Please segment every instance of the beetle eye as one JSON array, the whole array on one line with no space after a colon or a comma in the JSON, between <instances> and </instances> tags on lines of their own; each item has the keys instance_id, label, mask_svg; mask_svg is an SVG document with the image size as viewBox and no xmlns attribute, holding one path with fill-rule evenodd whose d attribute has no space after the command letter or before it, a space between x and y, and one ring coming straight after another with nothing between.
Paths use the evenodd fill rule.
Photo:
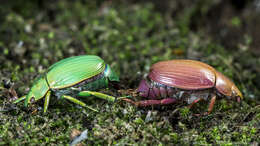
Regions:
<instances>
[{"instance_id":1,"label":"beetle eye","mask_svg":"<svg viewBox=\"0 0 260 146\"><path fill-rule=\"evenodd\" d=\"M35 98L33 96L30 100L30 104L31 103L35 102Z\"/></svg>"}]
</instances>

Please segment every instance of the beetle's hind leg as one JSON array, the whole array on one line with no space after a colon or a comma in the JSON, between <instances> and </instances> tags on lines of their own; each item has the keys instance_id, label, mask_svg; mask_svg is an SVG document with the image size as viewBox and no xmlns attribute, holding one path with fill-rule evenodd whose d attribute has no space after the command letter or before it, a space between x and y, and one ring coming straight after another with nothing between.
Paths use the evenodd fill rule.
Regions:
<instances>
[{"instance_id":1,"label":"beetle's hind leg","mask_svg":"<svg viewBox=\"0 0 260 146\"><path fill-rule=\"evenodd\" d=\"M117 98L103 93L91 91L82 91L77 95L81 97L93 96L97 97L101 99L104 99L108 101L115 102L116 99Z\"/></svg>"},{"instance_id":2,"label":"beetle's hind leg","mask_svg":"<svg viewBox=\"0 0 260 146\"><path fill-rule=\"evenodd\" d=\"M177 100L173 98L167 98L159 100L146 100L138 101L136 102L130 99L126 99L128 98L124 99L121 99L129 103L136 105L138 107L143 107L157 105L167 105L172 104L177 102Z\"/></svg>"},{"instance_id":3,"label":"beetle's hind leg","mask_svg":"<svg viewBox=\"0 0 260 146\"><path fill-rule=\"evenodd\" d=\"M79 105L83 107L85 107L96 112L97 112L99 111L95 109L89 106L88 106L83 102L73 97L66 95L62 95L61 98L64 98L70 101Z\"/></svg>"}]
</instances>

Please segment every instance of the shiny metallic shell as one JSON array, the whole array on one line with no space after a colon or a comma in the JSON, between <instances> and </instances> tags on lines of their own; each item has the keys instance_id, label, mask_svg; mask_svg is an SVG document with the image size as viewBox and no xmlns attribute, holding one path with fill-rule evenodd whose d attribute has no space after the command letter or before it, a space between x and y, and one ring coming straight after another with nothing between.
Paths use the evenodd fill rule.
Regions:
<instances>
[{"instance_id":1,"label":"shiny metallic shell","mask_svg":"<svg viewBox=\"0 0 260 146\"><path fill-rule=\"evenodd\" d=\"M85 80L95 76L101 73L105 70L105 64L103 60L100 57L92 55L84 55L80 56L76 56L64 59L50 66L47 72L46 77L49 84L50 88L55 89L59 89L69 87L74 85Z\"/></svg>"},{"instance_id":2,"label":"shiny metallic shell","mask_svg":"<svg viewBox=\"0 0 260 146\"><path fill-rule=\"evenodd\" d=\"M171 60L169 61L162 61L157 63L153 65L152 66L148 75L149 78L154 81L171 87L174 87L182 89L193 90L204 89L211 88L215 86L216 78L215 69L212 67L204 63L198 61L190 60Z\"/></svg>"}]
</instances>

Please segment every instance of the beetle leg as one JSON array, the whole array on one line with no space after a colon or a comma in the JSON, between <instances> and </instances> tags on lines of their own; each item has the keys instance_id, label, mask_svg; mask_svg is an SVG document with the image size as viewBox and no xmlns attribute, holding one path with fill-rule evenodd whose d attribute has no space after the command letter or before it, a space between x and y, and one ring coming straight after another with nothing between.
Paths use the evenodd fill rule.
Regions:
<instances>
[{"instance_id":1,"label":"beetle leg","mask_svg":"<svg viewBox=\"0 0 260 146\"><path fill-rule=\"evenodd\" d=\"M216 95L214 95L211 99L209 104L208 111L203 114L195 114L195 116L208 115L211 113L214 107L214 106L216 99Z\"/></svg>"},{"instance_id":2,"label":"beetle leg","mask_svg":"<svg viewBox=\"0 0 260 146\"><path fill-rule=\"evenodd\" d=\"M17 103L21 101L25 100L27 95L25 95L19 98L12 102L16 104Z\"/></svg>"},{"instance_id":3,"label":"beetle leg","mask_svg":"<svg viewBox=\"0 0 260 146\"><path fill-rule=\"evenodd\" d=\"M77 99L67 95L62 95L61 98L64 98L70 101L79 105L83 107L85 107L96 112L97 112L99 111L91 107L86 105L85 103Z\"/></svg>"},{"instance_id":4,"label":"beetle leg","mask_svg":"<svg viewBox=\"0 0 260 146\"><path fill-rule=\"evenodd\" d=\"M147 97L149 97L150 96L151 88L150 86L148 92Z\"/></svg>"},{"instance_id":5,"label":"beetle leg","mask_svg":"<svg viewBox=\"0 0 260 146\"><path fill-rule=\"evenodd\" d=\"M130 103L135 105L139 107L142 107L156 105L163 105L172 104L176 102L178 100L171 98L167 98L160 100L145 100L136 102L130 99L124 98L126 99L121 99L123 100Z\"/></svg>"},{"instance_id":6,"label":"beetle leg","mask_svg":"<svg viewBox=\"0 0 260 146\"><path fill-rule=\"evenodd\" d=\"M196 103L197 103L203 99L201 98L199 98L195 100L188 106L188 108L192 108L192 106Z\"/></svg>"},{"instance_id":7,"label":"beetle leg","mask_svg":"<svg viewBox=\"0 0 260 146\"><path fill-rule=\"evenodd\" d=\"M45 114L48 108L50 98L51 94L51 91L48 91L45 97L44 108L44 112Z\"/></svg>"},{"instance_id":8,"label":"beetle leg","mask_svg":"<svg viewBox=\"0 0 260 146\"><path fill-rule=\"evenodd\" d=\"M77 95L80 96L91 96L91 95L99 98L104 99L108 101L114 102L116 99L115 97L102 93L98 92L90 91L82 91Z\"/></svg>"},{"instance_id":9,"label":"beetle leg","mask_svg":"<svg viewBox=\"0 0 260 146\"><path fill-rule=\"evenodd\" d=\"M209 115L212 111L216 100L216 95L214 95L211 99L208 109L207 115L208 113Z\"/></svg>"}]
</instances>

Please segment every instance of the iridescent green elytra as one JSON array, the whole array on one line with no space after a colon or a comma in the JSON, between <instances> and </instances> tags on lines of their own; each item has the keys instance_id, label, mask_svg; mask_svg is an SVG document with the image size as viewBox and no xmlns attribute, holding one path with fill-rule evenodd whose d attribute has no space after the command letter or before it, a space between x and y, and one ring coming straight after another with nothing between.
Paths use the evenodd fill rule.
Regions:
<instances>
[{"instance_id":1,"label":"iridescent green elytra","mask_svg":"<svg viewBox=\"0 0 260 146\"><path fill-rule=\"evenodd\" d=\"M16 100L14 103L17 103L25 99L25 107L33 100L37 101L45 96L44 111L46 113L49 103L51 93L55 94L59 98L64 98L69 100L82 106L90 109L95 110L88 106L84 103L71 96L88 96L92 95L110 101L115 101L115 97L104 94L98 92L94 92L94 90L107 87L109 81L119 81L119 77L113 71L108 64L105 64L104 60L97 56L91 55L84 55L82 56L76 56L64 59L50 66L46 72L37 78L35 80L28 94Z\"/></svg>"}]
</instances>

